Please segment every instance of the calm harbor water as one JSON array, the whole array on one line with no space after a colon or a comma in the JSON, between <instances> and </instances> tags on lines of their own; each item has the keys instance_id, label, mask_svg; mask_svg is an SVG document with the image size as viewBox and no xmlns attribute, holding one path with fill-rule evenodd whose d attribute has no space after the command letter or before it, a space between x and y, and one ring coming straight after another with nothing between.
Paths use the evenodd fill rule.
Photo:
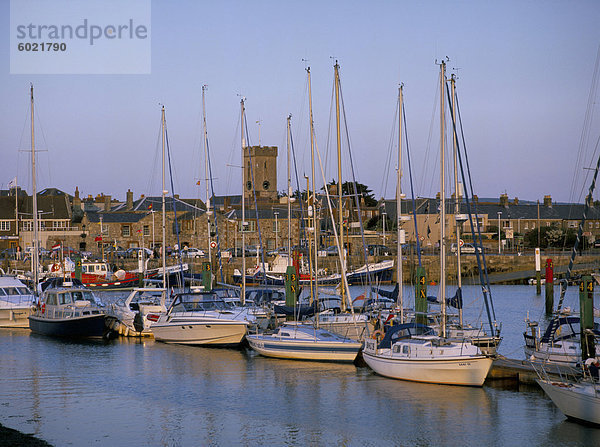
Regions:
<instances>
[{"instance_id":1,"label":"calm harbor water","mask_svg":"<svg viewBox=\"0 0 600 447\"><path fill-rule=\"evenodd\" d=\"M600 430L568 422L537 387L493 383L477 388L430 385L398 381L378 376L368 369L347 365L287 361L264 358L248 350L212 349L161 344L148 339L118 339L111 342L71 342L34 335L27 330L0 330L0 423L23 432L31 433L57 446L96 445L100 446L303 445L496 446L547 445L600 446ZM503 322L504 339L500 352L508 357L522 358L522 331L527 310L537 319L544 308L543 298L535 295L535 286L499 286L493 288L497 319ZM472 319L483 315L478 303L466 312ZM570 306L577 295L576 288L570 288ZM474 295L474 288L465 293L465 305L469 305L469 295Z\"/></svg>"}]
</instances>

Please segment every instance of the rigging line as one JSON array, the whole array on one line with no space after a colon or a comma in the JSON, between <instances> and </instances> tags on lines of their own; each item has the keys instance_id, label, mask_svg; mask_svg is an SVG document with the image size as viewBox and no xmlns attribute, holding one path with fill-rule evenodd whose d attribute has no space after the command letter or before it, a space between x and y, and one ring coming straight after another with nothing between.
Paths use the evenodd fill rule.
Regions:
<instances>
[{"instance_id":1,"label":"rigging line","mask_svg":"<svg viewBox=\"0 0 600 447\"><path fill-rule=\"evenodd\" d=\"M174 214L175 226L175 230L177 238L177 248L179 260L180 268L180 275L176 276L181 280L180 286L183 290L185 286L185 282L181 252L180 235L177 213L176 202L174 192L171 158L171 154L169 142L166 121L166 117L164 121L165 137L168 160L171 189L172 205ZM166 277L168 271L164 270L163 273L163 277ZM166 246L162 249L166 251Z\"/></svg>"},{"instance_id":2,"label":"rigging line","mask_svg":"<svg viewBox=\"0 0 600 447\"><path fill-rule=\"evenodd\" d=\"M212 207L214 219L216 235L217 251L217 258L219 263L219 267L221 282L224 283L224 279L220 243L220 238L217 213L214 187L213 180L212 167L210 153L210 148L208 138L208 134L207 132L206 141L207 156L208 160L209 176L210 185L212 197ZM227 222L225 219L225 224L227 227ZM208 206L207 209L208 212Z\"/></svg>"},{"instance_id":3,"label":"rigging line","mask_svg":"<svg viewBox=\"0 0 600 447\"><path fill-rule=\"evenodd\" d=\"M266 277L264 253L262 241L262 237L261 228L258 209L254 175L253 168L253 161L252 159L250 142L248 130L247 118L245 114L244 115L245 123L246 139L249 145L247 146L248 150L248 154L250 165L250 171L254 204L256 221L258 233L259 251L260 251L262 267L260 270L263 282L266 286ZM244 189L245 185L242 185L242 194L244 194ZM244 222L242 222L242 231L244 231ZM242 275L246 275L246 272L242 272ZM244 252L246 247L243 247Z\"/></svg>"},{"instance_id":4,"label":"rigging line","mask_svg":"<svg viewBox=\"0 0 600 447\"><path fill-rule=\"evenodd\" d=\"M372 280L368 260L368 250L365 239L364 230L360 205L360 201L358 197L358 191L351 148L347 121L341 85L341 82L338 78L339 93L344 121L344 127L347 141L348 153L353 181L354 193L354 197L358 214L362 244L363 246L363 253L367 274L367 283L369 287L372 286Z\"/></svg>"},{"instance_id":5,"label":"rigging line","mask_svg":"<svg viewBox=\"0 0 600 447\"><path fill-rule=\"evenodd\" d=\"M600 68L600 44L598 47L592 78L584 120L579 143L578 153L572 180L571 189L570 202L574 202L575 191L578 174L577 166L579 166L583 163L585 147L587 146L591 129L591 124L594 112L594 100L596 96L598 81L598 76ZM582 183L581 188L581 193L582 195L586 183ZM587 180L587 172L584 181Z\"/></svg>"},{"instance_id":6,"label":"rigging line","mask_svg":"<svg viewBox=\"0 0 600 447\"><path fill-rule=\"evenodd\" d=\"M415 198L413 185L412 168L412 164L410 155L408 135L404 103L402 106L402 116L404 120L404 124L405 137L407 152L408 167L410 184L412 202L413 210L413 215L415 231L416 245L418 260L419 267L423 266L422 265L421 258L421 252L417 221L417 208ZM397 216L397 221L396 225L399 225L399 216Z\"/></svg>"},{"instance_id":7,"label":"rigging line","mask_svg":"<svg viewBox=\"0 0 600 447\"><path fill-rule=\"evenodd\" d=\"M556 312L558 313L561 310L572 269L577 252L577 249L583 233L583 228L589 209L596 183L598 172L600 168L600 157L599 155L587 197L585 201L582 217L578 227L577 237L572 251L565 279L561 281L560 293L560 297ZM595 144L597 149L600 142L600 136Z\"/></svg>"},{"instance_id":8,"label":"rigging line","mask_svg":"<svg viewBox=\"0 0 600 447\"><path fill-rule=\"evenodd\" d=\"M296 159L293 140L293 136L291 130L291 123L290 125L290 141L292 156L294 164L294 169L296 180L296 184L299 196L300 214L300 226L301 230L299 236L299 245L301 245L301 241L303 236L307 240L305 225L304 213L301 194ZM308 196L310 191L307 191L307 202L308 200ZM290 253L288 256L292 254Z\"/></svg>"},{"instance_id":9,"label":"rigging line","mask_svg":"<svg viewBox=\"0 0 600 447\"><path fill-rule=\"evenodd\" d=\"M487 314L489 327L492 334L495 334L494 326L492 320L492 314L494 322L496 319L495 314L491 300L491 291L490 294L489 304L488 301L488 292L490 289L482 276L482 258L485 270L487 271L487 267L485 265L485 256L476 249L475 252L478 268L480 272L480 278L483 296ZM473 222L473 217L469 197L469 190L465 189L464 195L467 208L472 235L475 240L475 225ZM454 114L449 86L446 83L446 91L448 98L448 106L450 110L450 115L454 133L457 134L456 130L457 130ZM460 148L457 140L457 154L463 183L466 183ZM476 219L479 236L479 246L483 248L480 230L478 223L478 219ZM471 195L473 195L472 184L470 176L468 177ZM466 159L466 150L463 145L463 149ZM458 110L458 101L456 101L456 106ZM463 144L464 142L464 132L463 135ZM458 115L460 120L460 112Z\"/></svg>"},{"instance_id":10,"label":"rigging line","mask_svg":"<svg viewBox=\"0 0 600 447\"><path fill-rule=\"evenodd\" d=\"M382 196L384 199L387 194L387 187L389 179L392 162L391 162L393 150L395 146L395 137L394 133L396 128L396 120L398 116L398 107L395 106L394 117L390 134L390 139L389 139L387 156L383 172L386 174L382 177L382 181L380 187L380 191L382 191Z\"/></svg>"},{"instance_id":11,"label":"rigging line","mask_svg":"<svg viewBox=\"0 0 600 447\"><path fill-rule=\"evenodd\" d=\"M463 128L458 96L455 94L457 112L461 133L461 138L464 152L470 191L471 191L471 197L474 197L474 189L472 183L472 179L468 155L466 148L466 142ZM493 318L496 319L491 287L488 274L487 262L485 256L482 256L483 272L480 268L480 276L482 272L483 274L485 281L483 283L489 293ZM481 231L481 226L479 223L479 219L476 219L476 226L480 248L483 246ZM475 214L477 217L477 203L473 202ZM465 184L465 180L461 170L461 174L463 179L463 184Z\"/></svg>"}]
</instances>

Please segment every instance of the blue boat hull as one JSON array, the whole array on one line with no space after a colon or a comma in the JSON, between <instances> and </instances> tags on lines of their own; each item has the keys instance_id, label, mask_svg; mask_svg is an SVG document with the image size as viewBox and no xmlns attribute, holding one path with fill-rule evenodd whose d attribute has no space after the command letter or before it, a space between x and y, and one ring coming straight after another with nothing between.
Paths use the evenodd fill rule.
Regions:
<instances>
[{"instance_id":1,"label":"blue boat hull","mask_svg":"<svg viewBox=\"0 0 600 447\"><path fill-rule=\"evenodd\" d=\"M34 316L29 316L29 326L32 332L49 336L78 338L97 337L103 337L106 331L105 314L97 314L95 315L87 315L75 318L61 319L51 319Z\"/></svg>"}]
</instances>

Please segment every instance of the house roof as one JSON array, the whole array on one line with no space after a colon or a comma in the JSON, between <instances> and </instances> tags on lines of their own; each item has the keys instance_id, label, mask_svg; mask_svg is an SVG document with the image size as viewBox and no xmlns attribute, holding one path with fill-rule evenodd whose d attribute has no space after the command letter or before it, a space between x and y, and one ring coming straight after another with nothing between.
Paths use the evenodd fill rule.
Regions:
<instances>
[{"instance_id":1,"label":"house roof","mask_svg":"<svg viewBox=\"0 0 600 447\"><path fill-rule=\"evenodd\" d=\"M102 217L103 223L137 223L150 213L134 212L114 212L87 212L86 215L89 221L95 223L100 223L100 217Z\"/></svg>"},{"instance_id":2,"label":"house roof","mask_svg":"<svg viewBox=\"0 0 600 447\"><path fill-rule=\"evenodd\" d=\"M72 216L71 209L67 195L56 195L42 196L38 195L37 200L37 204L38 212L41 212L41 219L47 219L70 220ZM15 219L15 198L14 197L0 197L0 219ZM24 219L32 219L33 209L33 200L32 196L27 196L23 197L19 197L17 205L18 207L19 218Z\"/></svg>"}]
</instances>

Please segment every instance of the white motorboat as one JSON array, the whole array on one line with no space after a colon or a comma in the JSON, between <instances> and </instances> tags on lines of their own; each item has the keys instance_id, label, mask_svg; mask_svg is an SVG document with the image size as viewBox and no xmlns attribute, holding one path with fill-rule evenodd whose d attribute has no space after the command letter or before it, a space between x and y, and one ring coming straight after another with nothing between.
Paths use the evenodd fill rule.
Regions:
<instances>
[{"instance_id":1,"label":"white motorboat","mask_svg":"<svg viewBox=\"0 0 600 447\"><path fill-rule=\"evenodd\" d=\"M361 347L361 343L338 335L310 324L295 322L288 322L280 326L273 334L250 334L245 337L252 348L264 356L286 359L352 362L356 357Z\"/></svg>"},{"instance_id":2,"label":"white motorboat","mask_svg":"<svg viewBox=\"0 0 600 447\"><path fill-rule=\"evenodd\" d=\"M526 320L526 325L527 329L523 334L525 341L524 351L527 359L533 361L552 363L567 366L575 367L581 363L582 356L580 342L580 316L559 315L555 315L552 319L545 331L541 334L539 324L535 321ZM595 322L593 331L598 342L600 338L600 326Z\"/></svg>"},{"instance_id":3,"label":"white motorboat","mask_svg":"<svg viewBox=\"0 0 600 447\"><path fill-rule=\"evenodd\" d=\"M366 339L363 351L363 357L368 366L372 368L378 374L391 378L430 383L475 386L482 386L492 364L492 359L482 354L480 350L469 341L454 341L434 335L433 329L414 323L407 323L390 327L379 344L377 338Z\"/></svg>"},{"instance_id":4,"label":"white motorboat","mask_svg":"<svg viewBox=\"0 0 600 447\"><path fill-rule=\"evenodd\" d=\"M119 299L108 306L108 313L111 321L109 323L110 327L119 334L125 336L152 336L153 334L150 328L151 324L157 320L159 316L167 311L165 304L166 300L166 289L162 288L134 288L128 296Z\"/></svg>"},{"instance_id":5,"label":"white motorboat","mask_svg":"<svg viewBox=\"0 0 600 447\"><path fill-rule=\"evenodd\" d=\"M582 368L583 373L583 377L579 376L570 377L562 374L560 378L551 378L546 372L543 364L540 369L536 369L539 378L536 381L562 413L570 419L590 424L600 425L600 384L598 380L598 359L591 359L586 360L586 367ZM595 362L595 371L590 367Z\"/></svg>"},{"instance_id":6,"label":"white motorboat","mask_svg":"<svg viewBox=\"0 0 600 447\"><path fill-rule=\"evenodd\" d=\"M156 323L152 324L151 329L156 340L168 343L172 343L196 345L236 345L242 342L249 325L254 324L252 317L247 311L238 310L228 304L215 293L211 292L193 292L176 295L166 314L161 315Z\"/></svg>"},{"instance_id":7,"label":"white motorboat","mask_svg":"<svg viewBox=\"0 0 600 447\"><path fill-rule=\"evenodd\" d=\"M0 270L2 274L0 277L0 327L25 328L29 328L29 323L28 318L34 308L35 302L35 297L25 284L13 275L6 275Z\"/></svg>"},{"instance_id":8,"label":"white motorboat","mask_svg":"<svg viewBox=\"0 0 600 447\"><path fill-rule=\"evenodd\" d=\"M29 327L33 332L45 335L71 338L88 337L109 337L109 331L106 325L106 315L104 309L96 299L91 291L83 287L70 287L66 285L56 288L48 288L41 296L36 312L29 316Z\"/></svg>"}]
</instances>

